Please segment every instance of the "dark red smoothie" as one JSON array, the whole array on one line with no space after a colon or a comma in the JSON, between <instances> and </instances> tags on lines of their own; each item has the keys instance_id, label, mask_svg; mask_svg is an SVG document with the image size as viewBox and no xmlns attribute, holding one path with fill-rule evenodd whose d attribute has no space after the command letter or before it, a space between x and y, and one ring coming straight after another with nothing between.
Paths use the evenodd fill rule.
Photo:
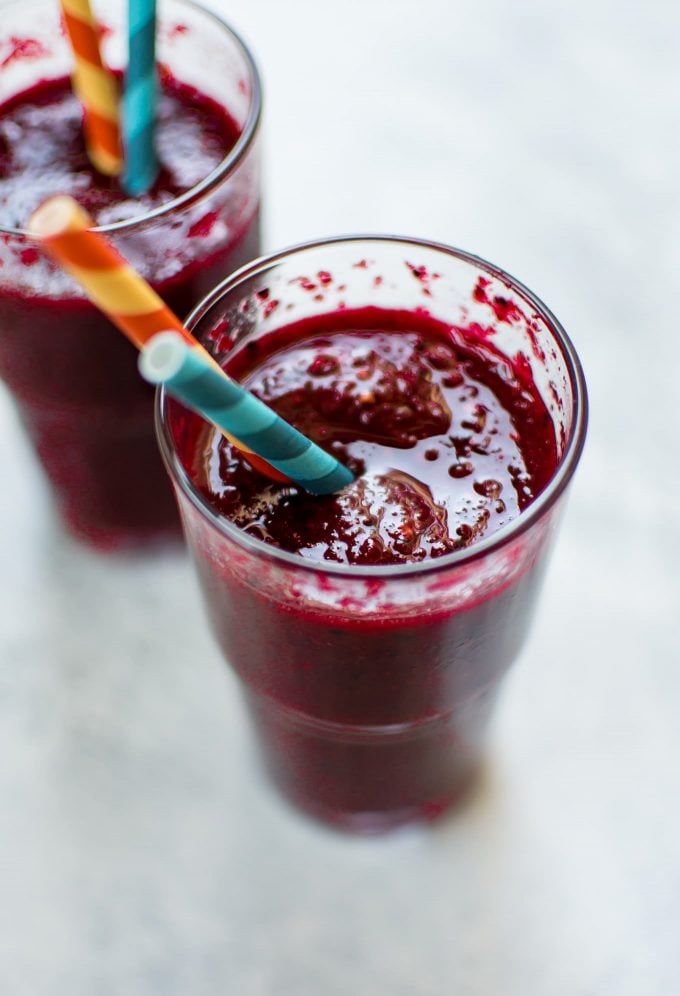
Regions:
<instances>
[{"instance_id":1,"label":"dark red smoothie","mask_svg":"<svg viewBox=\"0 0 680 996\"><path fill-rule=\"evenodd\" d=\"M292 325L253 343L233 360L228 371L287 420L355 471L357 482L339 494L321 497L264 480L217 430L209 428L193 454L182 454L208 504L259 540L310 559L356 565L415 563L461 549L509 522L539 494L554 474L557 458L553 421L531 383L522 385L504 358L494 354L488 345L457 342L448 326L422 315L367 309L360 312L343 312Z\"/></svg>"},{"instance_id":2,"label":"dark red smoothie","mask_svg":"<svg viewBox=\"0 0 680 996\"><path fill-rule=\"evenodd\" d=\"M505 581L474 590L474 566L458 612L446 602L446 574L430 583L424 609L416 593L424 582L416 569L482 541L517 517L542 492L556 472L558 456L553 420L524 366L496 352L493 344L470 329L453 328L422 313L367 308L305 319L248 343L228 364L229 371L286 418L353 468L357 481L337 495L318 497L264 480L220 434L172 403L169 424L178 456L202 502L267 547L287 552L302 565L346 567L346 574L316 575L312 595L302 570L291 567L271 576L263 558L254 566L234 548L226 554L186 505L187 524L214 627L226 656L242 678L269 765L281 787L300 806L330 822L358 829L372 830L441 813L461 791L478 765L480 743L498 683L522 644L541 571L537 555L521 556ZM385 599L381 577L359 579L342 594L354 568L408 568L398 604ZM365 614L366 603L382 600L382 609ZM465 571L454 582L466 586Z\"/></svg>"},{"instance_id":3,"label":"dark red smoothie","mask_svg":"<svg viewBox=\"0 0 680 996\"><path fill-rule=\"evenodd\" d=\"M157 453L152 424L152 392L137 374L135 349L24 236L0 233L0 374L15 396L19 412L51 482L62 517L73 532L103 549L143 541L178 529L175 504ZM141 198L127 198L116 180L101 176L89 165L83 141L80 106L67 79L42 82L0 106L0 229L23 229L32 210L52 193L70 193L91 213L98 225L129 222L112 238L181 317L210 287L259 251L257 179L254 164L242 163L241 174L189 205L174 209L171 203L205 179L225 160L241 132L224 107L165 73L158 110L157 148L162 169L152 190ZM145 221L144 216L158 208L159 216Z\"/></svg>"}]
</instances>

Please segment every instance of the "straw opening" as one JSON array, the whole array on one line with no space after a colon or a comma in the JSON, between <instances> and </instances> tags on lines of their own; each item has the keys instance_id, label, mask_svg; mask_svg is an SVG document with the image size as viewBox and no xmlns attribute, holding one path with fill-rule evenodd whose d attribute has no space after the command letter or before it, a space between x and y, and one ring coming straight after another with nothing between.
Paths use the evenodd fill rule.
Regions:
<instances>
[{"instance_id":1,"label":"straw opening","mask_svg":"<svg viewBox=\"0 0 680 996\"><path fill-rule=\"evenodd\" d=\"M140 372L145 379L154 384L159 384L177 374L181 368L184 361L186 346L181 337L175 332L169 330L155 334L140 354L138 364Z\"/></svg>"},{"instance_id":2,"label":"straw opening","mask_svg":"<svg viewBox=\"0 0 680 996\"><path fill-rule=\"evenodd\" d=\"M78 206L74 207L74 203L71 198L65 195L58 195L43 203L32 215L28 224L28 230L32 235L42 238L50 238L69 230L76 220L87 227L90 220L85 211Z\"/></svg>"}]
</instances>

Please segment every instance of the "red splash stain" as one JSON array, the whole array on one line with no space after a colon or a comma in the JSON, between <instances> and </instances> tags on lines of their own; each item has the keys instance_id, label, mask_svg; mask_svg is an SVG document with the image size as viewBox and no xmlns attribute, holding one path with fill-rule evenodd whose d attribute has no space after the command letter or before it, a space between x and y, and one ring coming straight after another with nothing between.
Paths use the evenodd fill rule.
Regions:
<instances>
[{"instance_id":1,"label":"red splash stain","mask_svg":"<svg viewBox=\"0 0 680 996\"><path fill-rule=\"evenodd\" d=\"M385 584L382 580L374 579L376 580L368 580L364 582L364 585L367 598L375 597L381 593L384 588Z\"/></svg>"},{"instance_id":2,"label":"red splash stain","mask_svg":"<svg viewBox=\"0 0 680 996\"><path fill-rule=\"evenodd\" d=\"M287 281L291 284L298 284L303 290L310 291L317 290L317 284L309 278L305 276L300 276Z\"/></svg>"},{"instance_id":3,"label":"red splash stain","mask_svg":"<svg viewBox=\"0 0 680 996\"><path fill-rule=\"evenodd\" d=\"M492 282L488 279L480 276L471 296L478 302L485 304L491 307L498 321L507 323L525 321L525 316L519 307L512 301L499 295L491 297L486 290Z\"/></svg>"},{"instance_id":4,"label":"red splash stain","mask_svg":"<svg viewBox=\"0 0 680 996\"><path fill-rule=\"evenodd\" d=\"M422 283L427 283L429 279L427 268L423 265L417 266L407 261L406 265L412 273L414 277Z\"/></svg>"},{"instance_id":5,"label":"red splash stain","mask_svg":"<svg viewBox=\"0 0 680 996\"><path fill-rule=\"evenodd\" d=\"M228 318L222 318L206 336L208 340L214 343L215 347L216 354L226 352L233 346L233 341L229 332L230 324Z\"/></svg>"},{"instance_id":6,"label":"red splash stain","mask_svg":"<svg viewBox=\"0 0 680 996\"><path fill-rule=\"evenodd\" d=\"M523 317L521 311L514 302L499 296L492 300L491 305L498 320L507 323L520 321Z\"/></svg>"},{"instance_id":7,"label":"red splash stain","mask_svg":"<svg viewBox=\"0 0 680 996\"><path fill-rule=\"evenodd\" d=\"M439 279L441 275L437 273L429 273L427 269L424 265L416 265L406 261L406 265L416 279L422 284L423 288L422 292L425 297L432 297L432 292L429 285L432 280Z\"/></svg>"},{"instance_id":8,"label":"red splash stain","mask_svg":"<svg viewBox=\"0 0 680 996\"><path fill-rule=\"evenodd\" d=\"M564 405L557 388L557 386L553 380L549 381L549 386L550 392L557 409L563 411L564 409Z\"/></svg>"},{"instance_id":9,"label":"red splash stain","mask_svg":"<svg viewBox=\"0 0 680 996\"><path fill-rule=\"evenodd\" d=\"M526 326L532 347L532 351L537 358L544 364L546 359L545 353L540 344L538 336L541 327L538 321L534 320L527 321Z\"/></svg>"},{"instance_id":10,"label":"red splash stain","mask_svg":"<svg viewBox=\"0 0 680 996\"><path fill-rule=\"evenodd\" d=\"M486 341L495 335L495 329L491 326L487 327L475 322L473 322L460 331L464 339L470 343L473 344Z\"/></svg>"},{"instance_id":11,"label":"red splash stain","mask_svg":"<svg viewBox=\"0 0 680 996\"><path fill-rule=\"evenodd\" d=\"M208 213L192 225L188 232L188 237L205 237L209 235L218 219L219 215L217 211L213 211Z\"/></svg>"},{"instance_id":12,"label":"red splash stain","mask_svg":"<svg viewBox=\"0 0 680 996\"><path fill-rule=\"evenodd\" d=\"M526 355L519 351L514 357L512 361L513 370L516 375L519 382L529 387L533 387L534 381L530 363Z\"/></svg>"},{"instance_id":13,"label":"red splash stain","mask_svg":"<svg viewBox=\"0 0 680 996\"><path fill-rule=\"evenodd\" d=\"M206 338L210 341L216 341L223 333L229 329L230 323L228 318L224 318L216 323L214 327L206 334Z\"/></svg>"},{"instance_id":14,"label":"red splash stain","mask_svg":"<svg viewBox=\"0 0 680 996\"><path fill-rule=\"evenodd\" d=\"M488 296L485 289L490 285L491 281L488 279L480 276L472 294L474 300L480 303L488 303Z\"/></svg>"},{"instance_id":15,"label":"red splash stain","mask_svg":"<svg viewBox=\"0 0 680 996\"><path fill-rule=\"evenodd\" d=\"M319 589L324 592L333 592L336 590L336 586L327 576L320 574L314 579Z\"/></svg>"},{"instance_id":16,"label":"red splash stain","mask_svg":"<svg viewBox=\"0 0 680 996\"><path fill-rule=\"evenodd\" d=\"M17 36L11 36L8 40L9 52L0 63L0 69L3 69L14 61L25 59L34 59L43 56L49 55L49 51L36 39L32 38L21 38Z\"/></svg>"},{"instance_id":17,"label":"red splash stain","mask_svg":"<svg viewBox=\"0 0 680 996\"><path fill-rule=\"evenodd\" d=\"M31 266L36 264L40 258L40 253L38 249L32 247L24 249L20 252L20 257L21 263L25 266Z\"/></svg>"}]
</instances>

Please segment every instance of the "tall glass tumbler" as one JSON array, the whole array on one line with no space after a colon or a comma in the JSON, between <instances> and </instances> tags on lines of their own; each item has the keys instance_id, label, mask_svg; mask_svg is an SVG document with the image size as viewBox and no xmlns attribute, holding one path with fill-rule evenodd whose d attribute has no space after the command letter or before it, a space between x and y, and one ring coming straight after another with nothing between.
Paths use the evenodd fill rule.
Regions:
<instances>
[{"instance_id":1,"label":"tall glass tumbler","mask_svg":"<svg viewBox=\"0 0 680 996\"><path fill-rule=\"evenodd\" d=\"M0 212L0 375L14 396L20 417L50 482L58 511L71 532L102 550L138 544L180 530L176 508L158 453L153 431L153 393L137 374L135 348L86 300L77 286L37 251L23 228L5 225ZM237 35L217 16L189 0L159 0L158 61L177 81L211 99L233 119L240 134L235 145L216 169L186 192L132 219L123 194L115 219L100 227L182 318L215 283L259 253L259 160L260 82L252 57ZM73 68L70 48L60 26L59 3L55 0L23 0L0 4L0 106L38 84L67 77ZM105 57L114 70L125 66L126 6L121 0L104 0L95 7L105 31Z\"/></svg>"},{"instance_id":2,"label":"tall glass tumbler","mask_svg":"<svg viewBox=\"0 0 680 996\"><path fill-rule=\"evenodd\" d=\"M375 831L413 820L435 818L456 800L479 766L488 723L503 676L521 649L532 617L564 496L582 451L586 426L586 391L579 361L564 331L549 310L526 288L490 263L448 247L409 239L365 237L333 240L306 245L256 261L216 288L191 314L189 326L222 360L285 323L346 308L376 307L411 311L424 306L435 317L455 326L483 328L496 350L526 365L554 423L560 464L545 491L511 523L469 548L426 562L392 566L357 566L311 562L245 534L209 507L188 470L192 417L160 391L157 414L160 445L175 488L189 544L196 563L214 632L242 687L269 770L282 792L300 807L327 822L362 831ZM436 273L425 289L419 276Z\"/></svg>"}]
</instances>

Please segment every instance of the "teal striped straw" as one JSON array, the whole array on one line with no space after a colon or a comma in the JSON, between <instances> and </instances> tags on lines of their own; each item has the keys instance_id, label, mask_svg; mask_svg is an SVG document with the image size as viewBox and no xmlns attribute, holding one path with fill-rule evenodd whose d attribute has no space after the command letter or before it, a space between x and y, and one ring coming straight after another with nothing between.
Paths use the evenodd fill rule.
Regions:
<instances>
[{"instance_id":1,"label":"teal striped straw","mask_svg":"<svg viewBox=\"0 0 680 996\"><path fill-rule=\"evenodd\" d=\"M156 24L156 0L129 0L128 21L128 33L129 55L123 97L122 118L125 161L122 181L126 193L136 196L147 192L153 184L158 174L158 163L154 144L157 95L157 78L155 56Z\"/></svg>"},{"instance_id":2,"label":"teal striped straw","mask_svg":"<svg viewBox=\"0 0 680 996\"><path fill-rule=\"evenodd\" d=\"M353 474L335 458L314 443L275 413L271 408L231 378L176 332L167 331L154 335L142 350L139 360L140 373L152 384L164 384L169 393L245 446L310 493L320 495L336 492L353 481Z\"/></svg>"}]
</instances>

